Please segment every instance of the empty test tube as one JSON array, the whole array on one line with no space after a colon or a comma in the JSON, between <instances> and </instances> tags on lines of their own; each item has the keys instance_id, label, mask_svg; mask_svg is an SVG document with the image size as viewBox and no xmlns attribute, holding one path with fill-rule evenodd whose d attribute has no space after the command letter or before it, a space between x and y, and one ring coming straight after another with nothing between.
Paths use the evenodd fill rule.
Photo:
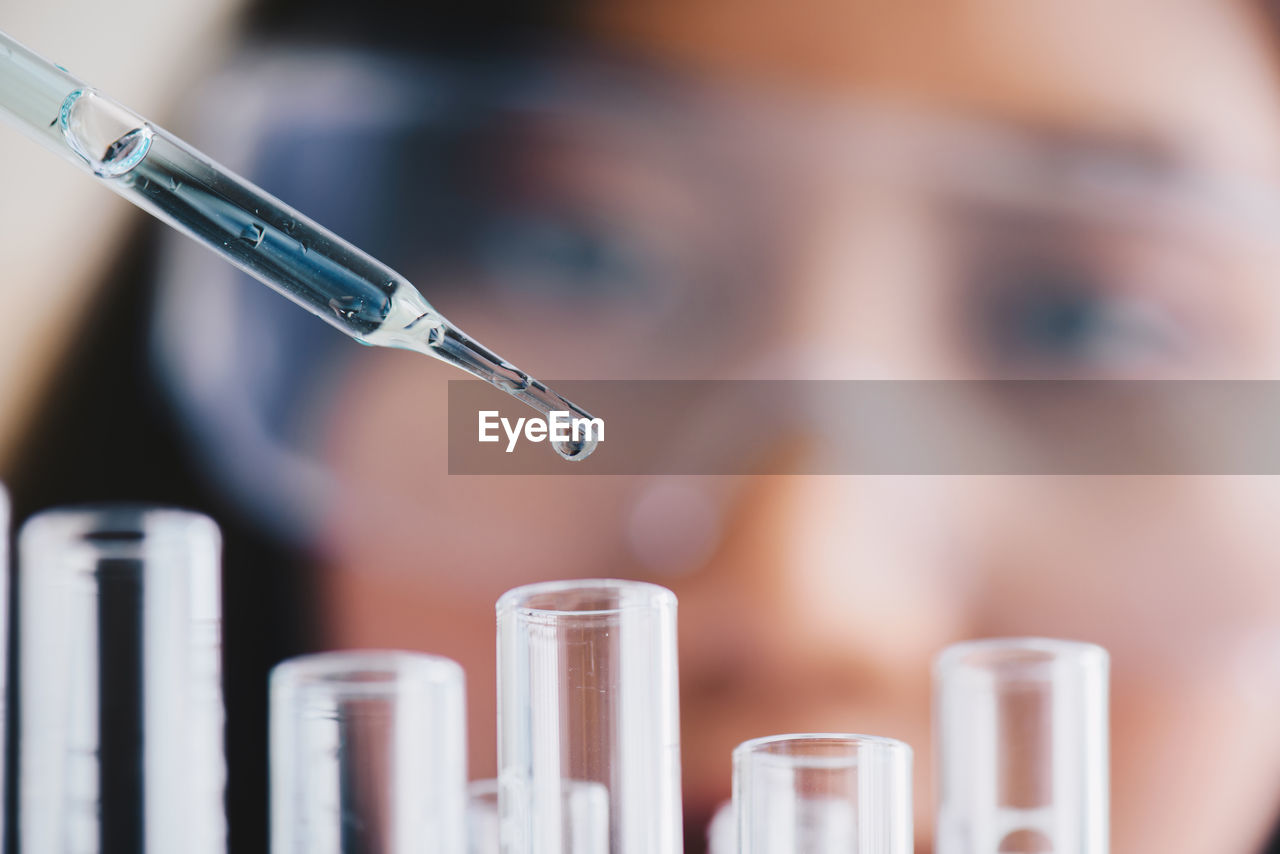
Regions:
<instances>
[{"instance_id":1,"label":"empty test tube","mask_svg":"<svg viewBox=\"0 0 1280 854\"><path fill-rule=\"evenodd\" d=\"M738 854L911 854L913 848L911 777L912 751L905 743L887 738L847 734L805 734L772 736L747 741L737 747L733 755L733 809L737 817Z\"/></svg>"},{"instance_id":2,"label":"empty test tube","mask_svg":"<svg viewBox=\"0 0 1280 854\"><path fill-rule=\"evenodd\" d=\"M562 818L567 850L575 851L606 851L608 846L608 802L607 791L601 783L571 783L562 790ZM472 781L468 788L467 824L468 842L468 854L500 854L500 839L499 785L496 779Z\"/></svg>"},{"instance_id":3,"label":"empty test tube","mask_svg":"<svg viewBox=\"0 0 1280 854\"><path fill-rule=\"evenodd\" d=\"M467 791L466 824L468 854L499 854L500 849L499 834L498 780L494 779L483 779L469 783Z\"/></svg>"},{"instance_id":4,"label":"empty test tube","mask_svg":"<svg viewBox=\"0 0 1280 854\"><path fill-rule=\"evenodd\" d=\"M463 670L450 659L418 653L390 651L342 651L303 656L279 664L272 673L270 702L271 830L273 854L465 854L466 764L465 698Z\"/></svg>"},{"instance_id":5,"label":"empty test tube","mask_svg":"<svg viewBox=\"0 0 1280 854\"><path fill-rule=\"evenodd\" d=\"M52 510L33 517L22 530L19 542L19 850L22 854L212 854L225 851L223 708L220 680L220 539L216 525L204 516L182 511L132 506L103 506Z\"/></svg>"},{"instance_id":6,"label":"empty test tube","mask_svg":"<svg viewBox=\"0 0 1280 854\"><path fill-rule=\"evenodd\" d=\"M499 791L502 854L678 854L682 849L675 595L658 585L620 580L577 580L529 585L507 592L497 602L498 632Z\"/></svg>"},{"instance_id":7,"label":"empty test tube","mask_svg":"<svg viewBox=\"0 0 1280 854\"><path fill-rule=\"evenodd\" d=\"M8 607L9 576L8 565L9 527L9 504L6 490L0 483L0 834L4 833L7 826L5 819L7 796L5 779L8 775L5 771L7 764L6 746L8 739L7 675Z\"/></svg>"},{"instance_id":8,"label":"empty test tube","mask_svg":"<svg viewBox=\"0 0 1280 854\"><path fill-rule=\"evenodd\" d=\"M937 852L947 854L1107 854L1109 843L1108 655L1102 648L1088 643L1032 638L1002 638L961 643L945 649L934 666L938 801Z\"/></svg>"}]
</instances>

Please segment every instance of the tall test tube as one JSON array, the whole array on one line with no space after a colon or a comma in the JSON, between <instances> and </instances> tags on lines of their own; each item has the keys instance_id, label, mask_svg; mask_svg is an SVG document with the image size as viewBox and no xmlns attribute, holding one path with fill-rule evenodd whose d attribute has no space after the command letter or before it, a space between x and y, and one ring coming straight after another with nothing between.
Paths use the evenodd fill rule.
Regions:
<instances>
[{"instance_id":1,"label":"tall test tube","mask_svg":"<svg viewBox=\"0 0 1280 854\"><path fill-rule=\"evenodd\" d=\"M272 673L270 706L271 818L272 854L465 854L466 772L465 692L462 668L449 659L418 653L390 651L342 651L303 656L279 664Z\"/></svg>"},{"instance_id":2,"label":"tall test tube","mask_svg":"<svg viewBox=\"0 0 1280 854\"><path fill-rule=\"evenodd\" d=\"M602 784L584 782L571 784L562 790L564 827L567 838L566 847L573 851L606 851L608 846L608 803L607 792ZM472 781L468 788L467 829L468 835L468 854L501 854L499 787L497 779Z\"/></svg>"},{"instance_id":3,"label":"tall test tube","mask_svg":"<svg viewBox=\"0 0 1280 854\"><path fill-rule=\"evenodd\" d=\"M738 854L911 854L913 847L911 776L912 751L905 743L887 738L847 734L804 734L765 737L742 743L733 753L733 806L737 820Z\"/></svg>"},{"instance_id":4,"label":"tall test tube","mask_svg":"<svg viewBox=\"0 0 1280 854\"><path fill-rule=\"evenodd\" d=\"M8 557L10 532L9 523L10 514L8 497L5 488L0 483L0 841L7 832L7 793L5 781L7 777L7 747L9 730L8 687L8 615L9 578Z\"/></svg>"},{"instance_id":5,"label":"tall test tube","mask_svg":"<svg viewBox=\"0 0 1280 854\"><path fill-rule=\"evenodd\" d=\"M950 854L1107 854L1109 847L1108 655L1102 648L1088 643L1034 638L999 638L955 644L942 652L935 665L935 717L937 752L938 811L937 852Z\"/></svg>"},{"instance_id":6,"label":"tall test tube","mask_svg":"<svg viewBox=\"0 0 1280 854\"><path fill-rule=\"evenodd\" d=\"M505 593L497 603L498 633L499 775L502 849L505 854L678 854L682 849L675 595L658 585L621 580L577 580L528 585ZM604 826L591 833L575 832L581 813L572 806L582 798L606 806Z\"/></svg>"},{"instance_id":7,"label":"tall test tube","mask_svg":"<svg viewBox=\"0 0 1280 854\"><path fill-rule=\"evenodd\" d=\"M223 708L220 680L220 537L214 522L196 513L136 506L104 506L53 510L34 516L22 529L19 542L19 842L20 854L218 854L225 851Z\"/></svg>"}]
</instances>

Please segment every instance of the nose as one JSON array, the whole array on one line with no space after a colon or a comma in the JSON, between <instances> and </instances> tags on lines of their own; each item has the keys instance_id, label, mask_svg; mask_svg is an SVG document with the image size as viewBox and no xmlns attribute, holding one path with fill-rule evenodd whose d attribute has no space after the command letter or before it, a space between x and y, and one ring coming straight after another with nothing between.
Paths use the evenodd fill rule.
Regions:
<instances>
[{"instance_id":1,"label":"nose","mask_svg":"<svg viewBox=\"0 0 1280 854\"><path fill-rule=\"evenodd\" d=\"M706 815L727 795L728 759L734 746L745 739L772 734L806 732L854 732L899 738L913 747L917 835L924 843L931 838L931 792L930 661L943 646L962 635L969 610L961 579L968 559L953 529L952 494L933 478L808 476L760 478L739 491L722 545L709 562L674 585L680 599L681 669L686 798L691 814Z\"/></svg>"},{"instance_id":2,"label":"nose","mask_svg":"<svg viewBox=\"0 0 1280 854\"><path fill-rule=\"evenodd\" d=\"M965 623L965 601L951 570L962 558L959 541L964 503L945 480L926 476L831 476L773 477L744 485L722 524L724 546L682 595L686 612L699 615L686 628L700 639L690 647L720 649L720 659L772 662L774 680L787 673L826 671L828 682L884 686L920 683L931 655ZM921 199L888 180L815 192L806 206L810 214L796 226L788 278L779 284L788 296L781 332L759 351L752 376L773 379L905 380L956 377L958 360L947 342L944 258ZM781 447L795 436L778 436L779 453L804 452L802 436L797 447ZM854 386L837 383L816 388L856 395Z\"/></svg>"},{"instance_id":3,"label":"nose","mask_svg":"<svg viewBox=\"0 0 1280 854\"><path fill-rule=\"evenodd\" d=\"M853 731L901 738L917 749L917 816L927 839L930 661L938 650L963 633L970 609L963 580L970 558L961 537L967 509L963 487L954 481L926 476L847 476L834 474L766 477L740 481L726 502L719 545L703 566L674 584L681 601L682 672L687 786L693 809L711 807L695 801L724 795L729 750L741 739L782 732ZM946 340L939 254L911 201L900 198L864 196L853 201L832 201L795 246L794 275L783 284L788 302L779 334L758 355L751 376L773 379L940 379L957 374ZM778 453L803 452L803 436L797 446L779 441Z\"/></svg>"},{"instance_id":4,"label":"nose","mask_svg":"<svg viewBox=\"0 0 1280 854\"><path fill-rule=\"evenodd\" d=\"M860 712L888 722L892 704L923 702L931 657L952 639L963 634L970 610L963 581L965 563L971 562L959 532L963 514L947 484L926 476L808 476L766 478L750 483L735 497L722 546L703 568L680 582L683 645L699 658L689 662L689 676L720 684L732 678L758 684L759 689L819 702L851 700ZM845 728L861 722L842 719Z\"/></svg>"}]
</instances>

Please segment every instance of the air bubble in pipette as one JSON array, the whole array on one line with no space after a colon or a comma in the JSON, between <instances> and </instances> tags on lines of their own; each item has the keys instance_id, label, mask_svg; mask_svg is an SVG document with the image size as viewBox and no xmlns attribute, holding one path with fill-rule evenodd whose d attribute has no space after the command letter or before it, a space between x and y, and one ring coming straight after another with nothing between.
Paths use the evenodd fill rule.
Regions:
<instances>
[{"instance_id":1,"label":"air bubble in pipette","mask_svg":"<svg viewBox=\"0 0 1280 854\"><path fill-rule=\"evenodd\" d=\"M91 90L78 89L69 94L64 101L59 114L59 124L70 147L83 158L97 175L109 178L119 177L131 171L145 158L152 142L153 130L146 124L110 100L98 96Z\"/></svg>"}]
</instances>

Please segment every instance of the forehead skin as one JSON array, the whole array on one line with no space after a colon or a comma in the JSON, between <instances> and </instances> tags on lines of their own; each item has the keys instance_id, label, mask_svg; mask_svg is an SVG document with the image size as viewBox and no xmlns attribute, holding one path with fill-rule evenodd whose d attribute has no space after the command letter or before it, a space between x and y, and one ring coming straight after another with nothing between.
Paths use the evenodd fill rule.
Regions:
<instances>
[{"instance_id":1,"label":"forehead skin","mask_svg":"<svg viewBox=\"0 0 1280 854\"><path fill-rule=\"evenodd\" d=\"M1050 129L1131 138L1163 147L1210 166L1270 180L1280 180L1280 94L1273 44L1261 10L1236 0L802 0L615 0L592 6L590 28L609 41L648 56L721 77L835 93L901 99Z\"/></svg>"}]
</instances>

